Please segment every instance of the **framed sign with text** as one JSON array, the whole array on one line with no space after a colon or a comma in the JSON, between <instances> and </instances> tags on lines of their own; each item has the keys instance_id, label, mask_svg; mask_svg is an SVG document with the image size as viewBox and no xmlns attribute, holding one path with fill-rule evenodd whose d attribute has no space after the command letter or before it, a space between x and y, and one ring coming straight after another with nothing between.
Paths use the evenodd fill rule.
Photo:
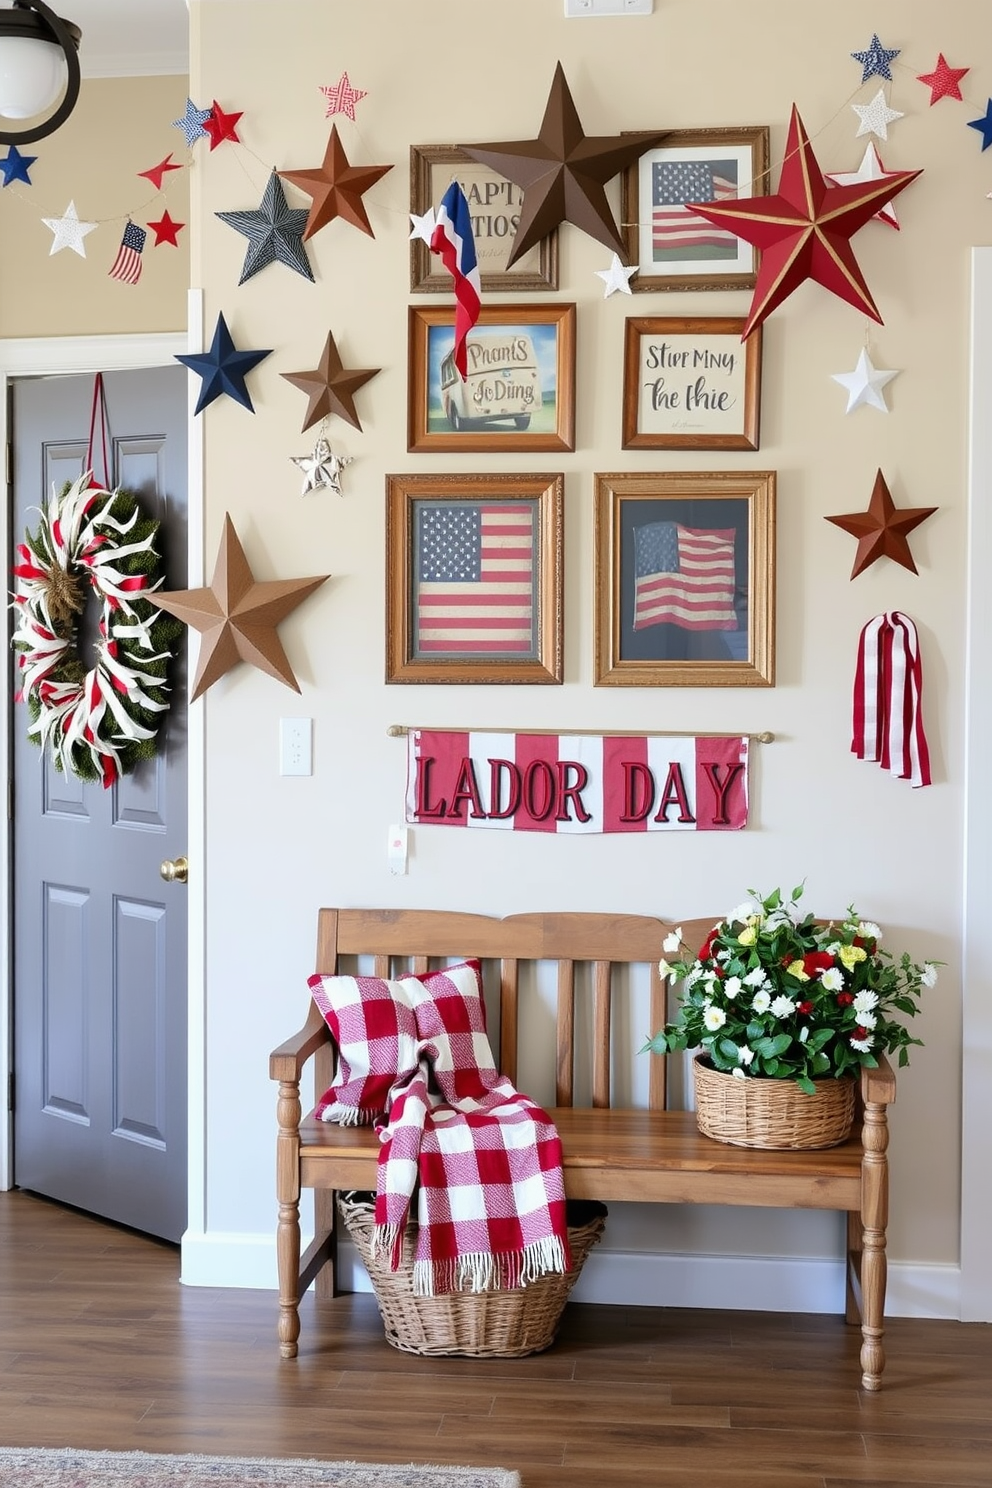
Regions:
<instances>
[{"instance_id":1,"label":"framed sign with text","mask_svg":"<svg viewBox=\"0 0 992 1488\"><path fill-rule=\"evenodd\" d=\"M761 330L760 326L742 343L743 319L721 318L629 317L625 325L622 425L622 446L626 449L688 449L701 448L755 450L759 447L761 356Z\"/></svg>"}]
</instances>

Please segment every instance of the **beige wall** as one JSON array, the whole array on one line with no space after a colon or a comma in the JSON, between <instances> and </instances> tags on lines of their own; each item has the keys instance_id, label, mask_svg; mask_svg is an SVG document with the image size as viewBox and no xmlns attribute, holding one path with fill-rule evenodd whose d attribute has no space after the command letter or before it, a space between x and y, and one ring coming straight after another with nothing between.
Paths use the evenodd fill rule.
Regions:
<instances>
[{"instance_id":1,"label":"beige wall","mask_svg":"<svg viewBox=\"0 0 992 1488\"><path fill-rule=\"evenodd\" d=\"M968 246L989 240L989 164L966 120L984 112L987 83L978 68L964 82L969 103L929 102L914 74L930 70L940 48L955 66L976 61L986 12L981 0L935 9L923 0L880 0L870 16L853 0L817 7L770 0L663 0L649 19L564 21L559 0L510 0L495 9L455 0L367 0L353 6L282 0L276 49L270 3L219 0L193 4L193 94L244 109L244 151L226 147L194 175L194 212L203 227L192 280L204 288L207 338L222 309L239 346L275 349L249 380L256 417L224 399L205 413L206 554L211 567L225 510L231 512L258 577L335 574L280 630L303 690L300 698L246 667L207 694L207 1183L209 1228L234 1233L269 1231L272 1114L263 1055L301 1014L319 903L441 905L505 914L531 907L627 909L675 917L727 910L745 890L807 880L807 901L819 914L836 914L851 902L886 925L891 946L949 963L918 1030L927 1042L902 1080L894 1118L891 1253L897 1261L955 1264L958 1256L959 930L961 896ZM755 455L621 451L619 434L623 323L626 315L744 313L747 294L709 293L601 297L606 251L571 226L562 229L560 299L578 304L577 450L564 456L410 456L406 451L409 145L536 135L556 60L562 60L585 131L769 123L775 181L795 98L824 169L854 170L864 152L848 102L869 97L849 56L873 31L901 48L891 102L907 114L879 145L886 167L925 170L898 202L901 232L871 222L856 238L856 253L886 323L869 332L874 363L901 371L888 390L890 414L863 409L849 416L832 372L851 370L865 341L865 319L820 288L806 284L769 319L765 337L761 449ZM593 472L712 468L778 471L778 677L775 689L596 689L593 685ZM566 472L566 682L560 689L387 686L383 681L384 474L455 469ZM446 726L775 731L776 743L755 749L752 825L740 835L580 839L416 829L408 877L388 874L386 828L402 814L404 749L384 732L395 722ZM275 265L237 289L243 245L211 214L258 203L269 169L317 165L328 137L318 88L344 71L370 96L337 124L351 161L395 165L366 198L376 238L334 221L310 242L316 286ZM850 755L850 701L857 635L865 620L885 609L905 609L921 629L934 787L917 791ZM383 369L357 396L364 433L332 420L334 448L353 457L342 495L301 496L291 456L310 449L315 431L300 435L304 399L278 373L313 366L330 328L348 365ZM620 1215L611 1242L638 1248L828 1252L839 1237L817 1216L687 1216ZM899 505L941 508L911 539L919 576L884 559L851 583L854 542L823 518L865 507L879 465ZM309 781L277 777L277 718L286 714L315 718L315 772ZM223 1170L235 1131L252 1160L237 1180Z\"/></svg>"},{"instance_id":2,"label":"beige wall","mask_svg":"<svg viewBox=\"0 0 992 1488\"><path fill-rule=\"evenodd\" d=\"M169 172L160 195L138 173L158 164L170 153L181 166L189 160L183 136L170 122L184 111L187 79L172 77L84 80L76 108L65 125L53 135L20 150L38 157L30 170L31 186L18 181L0 190L0 339L184 330L189 272L189 230L180 233L177 248L165 243L153 248L154 233L148 233L140 281L134 286L109 278L128 213L141 226L162 216L165 206L173 220L189 222L189 170ZM85 259L67 247L52 256L53 235L41 219L61 217L72 199L80 219L100 224L84 237Z\"/></svg>"}]
</instances>

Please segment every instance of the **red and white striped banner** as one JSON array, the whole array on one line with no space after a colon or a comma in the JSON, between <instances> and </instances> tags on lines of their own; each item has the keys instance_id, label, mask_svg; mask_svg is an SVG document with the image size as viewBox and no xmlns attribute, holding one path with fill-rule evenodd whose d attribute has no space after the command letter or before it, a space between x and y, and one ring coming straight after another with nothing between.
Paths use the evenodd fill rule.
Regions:
<instances>
[{"instance_id":1,"label":"red and white striped banner","mask_svg":"<svg viewBox=\"0 0 992 1488\"><path fill-rule=\"evenodd\" d=\"M411 823L563 834L695 830L738 830L746 825L748 813L748 741L746 737L613 736L409 730L406 820Z\"/></svg>"},{"instance_id":2,"label":"red and white striped banner","mask_svg":"<svg viewBox=\"0 0 992 1488\"><path fill-rule=\"evenodd\" d=\"M897 777L908 779L915 788L931 784L930 760L922 719L922 667L917 630L913 621L902 612L890 611L871 619L860 634L854 691L852 752L862 759L877 762Z\"/></svg>"}]
</instances>

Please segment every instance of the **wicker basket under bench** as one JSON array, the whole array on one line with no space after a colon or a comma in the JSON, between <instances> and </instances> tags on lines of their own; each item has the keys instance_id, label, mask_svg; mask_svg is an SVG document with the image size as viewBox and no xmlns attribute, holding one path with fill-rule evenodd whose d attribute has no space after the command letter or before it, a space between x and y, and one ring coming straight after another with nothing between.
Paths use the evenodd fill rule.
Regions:
<instances>
[{"instance_id":1,"label":"wicker basket under bench","mask_svg":"<svg viewBox=\"0 0 992 1488\"><path fill-rule=\"evenodd\" d=\"M665 1022L665 990L656 968L662 942L671 926L651 917L584 913L523 914L502 919L443 911L321 909L318 920L317 972L355 971L355 956L371 957L375 975L388 976L470 957L482 957L499 980L499 1067L513 1080L517 1074L518 1005L526 962L557 962L556 1104L551 1113L562 1137L567 1195L576 1199L812 1208L846 1212L848 1249L847 1321L862 1323L861 1370L864 1389L879 1390L884 1366L883 1335L886 1265L888 1103L895 1099L895 1078L888 1063L862 1072L858 1119L850 1139L829 1149L773 1151L726 1145L699 1134L693 1112L666 1109L666 1059L650 1056L649 1110L610 1107L611 1037L613 1022L627 1029L630 1021L610 1011L628 987L627 965L650 967L651 1031ZM332 1082L334 1045L318 1011L312 1007L306 1025L270 1056L270 1076L279 1082L277 1151L279 1335L282 1356L295 1358L300 1327L298 1298L315 1278L319 1296L334 1295L335 1191L375 1189L378 1139L369 1127L340 1127L301 1117L300 1076L312 1056L318 1093ZM576 986L585 989L587 975L592 997L591 1107L574 1107ZM315 1189L316 1238L301 1259L299 1200L302 1188ZM701 944L717 915L682 925L687 944Z\"/></svg>"}]
</instances>

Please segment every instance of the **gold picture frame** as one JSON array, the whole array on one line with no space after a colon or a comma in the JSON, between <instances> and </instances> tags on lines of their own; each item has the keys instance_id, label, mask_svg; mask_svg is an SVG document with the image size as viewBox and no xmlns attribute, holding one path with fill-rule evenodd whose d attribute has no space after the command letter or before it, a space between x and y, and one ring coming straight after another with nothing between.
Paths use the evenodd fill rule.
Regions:
<instances>
[{"instance_id":1,"label":"gold picture frame","mask_svg":"<svg viewBox=\"0 0 992 1488\"><path fill-rule=\"evenodd\" d=\"M453 362L455 307L410 306L408 340L408 450L413 453L430 452L572 451L574 447L575 375L575 303L532 303L483 307L467 339L467 377L462 379Z\"/></svg>"},{"instance_id":2,"label":"gold picture frame","mask_svg":"<svg viewBox=\"0 0 992 1488\"><path fill-rule=\"evenodd\" d=\"M776 474L770 470L599 474L595 475L596 569L595 686L773 686L775 678L775 518Z\"/></svg>"},{"instance_id":3,"label":"gold picture frame","mask_svg":"<svg viewBox=\"0 0 992 1488\"><path fill-rule=\"evenodd\" d=\"M563 676L563 474L472 474L401 474L387 475L386 682L561 684Z\"/></svg>"},{"instance_id":4,"label":"gold picture frame","mask_svg":"<svg viewBox=\"0 0 992 1488\"><path fill-rule=\"evenodd\" d=\"M558 233L556 228L507 269L506 262L514 242L516 222L524 191L452 144L410 147L410 185L411 213L421 216L438 207L450 183L457 179L468 201L483 292L544 292L558 289ZM452 293L452 278L422 238L410 239L410 284L412 293Z\"/></svg>"},{"instance_id":5,"label":"gold picture frame","mask_svg":"<svg viewBox=\"0 0 992 1488\"><path fill-rule=\"evenodd\" d=\"M638 264L638 271L630 280L631 291L750 289L756 284L759 251L726 229L718 229L688 212L685 202L753 197L768 194L769 129L766 125L669 131L662 146L647 151L622 174L621 211L628 264Z\"/></svg>"},{"instance_id":6,"label":"gold picture frame","mask_svg":"<svg viewBox=\"0 0 992 1488\"><path fill-rule=\"evenodd\" d=\"M755 450L759 447L761 355L761 326L742 343L743 319L728 317L628 317L625 324L622 435L623 449L698 449L703 448Z\"/></svg>"}]
</instances>

